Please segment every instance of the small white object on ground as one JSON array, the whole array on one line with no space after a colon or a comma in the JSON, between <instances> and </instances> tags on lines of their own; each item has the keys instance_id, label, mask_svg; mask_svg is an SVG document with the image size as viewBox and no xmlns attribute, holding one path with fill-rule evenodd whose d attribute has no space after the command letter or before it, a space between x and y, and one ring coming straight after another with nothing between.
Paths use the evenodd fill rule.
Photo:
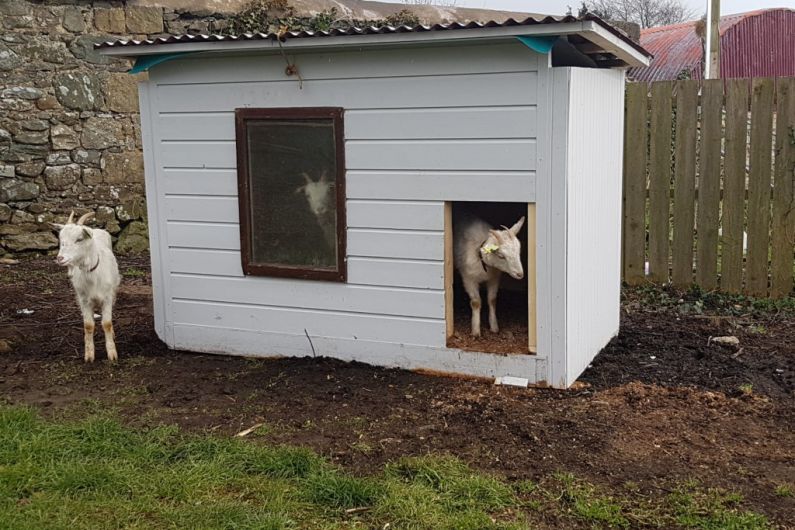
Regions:
<instances>
[{"instance_id":1,"label":"small white object on ground","mask_svg":"<svg viewBox=\"0 0 795 530\"><path fill-rule=\"evenodd\" d=\"M236 437L244 437L256 430L264 425L264 423L258 423L248 428L248 429L238 432L235 436Z\"/></svg>"},{"instance_id":2,"label":"small white object on ground","mask_svg":"<svg viewBox=\"0 0 795 530\"><path fill-rule=\"evenodd\" d=\"M34 313L34 310L26 309L21 309L16 311L17 314L26 315L30 315Z\"/></svg>"},{"instance_id":3,"label":"small white object on ground","mask_svg":"<svg viewBox=\"0 0 795 530\"><path fill-rule=\"evenodd\" d=\"M502 376L495 378L495 385L517 386L526 388L529 384L529 379L511 376Z\"/></svg>"},{"instance_id":4,"label":"small white object on ground","mask_svg":"<svg viewBox=\"0 0 795 530\"><path fill-rule=\"evenodd\" d=\"M739 345L739 339L734 336L723 336L721 337L715 337L710 340L715 343L722 345L735 346Z\"/></svg>"}]
</instances>

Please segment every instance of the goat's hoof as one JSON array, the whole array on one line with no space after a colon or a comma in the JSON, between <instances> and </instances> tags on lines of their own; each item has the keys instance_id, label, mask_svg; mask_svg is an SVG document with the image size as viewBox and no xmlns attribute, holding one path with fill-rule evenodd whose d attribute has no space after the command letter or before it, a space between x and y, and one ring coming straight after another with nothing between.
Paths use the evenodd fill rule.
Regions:
<instances>
[{"instance_id":1,"label":"goat's hoof","mask_svg":"<svg viewBox=\"0 0 795 530\"><path fill-rule=\"evenodd\" d=\"M495 334L498 334L500 330L499 331L499 327L492 327L494 328L490 328L490 331Z\"/></svg>"},{"instance_id":2,"label":"goat's hoof","mask_svg":"<svg viewBox=\"0 0 795 530\"><path fill-rule=\"evenodd\" d=\"M93 363L94 361L94 356L85 356L84 358L84 362L89 363Z\"/></svg>"},{"instance_id":3,"label":"goat's hoof","mask_svg":"<svg viewBox=\"0 0 795 530\"><path fill-rule=\"evenodd\" d=\"M108 356L108 360L111 364L115 364L118 360L118 356L115 354Z\"/></svg>"}]
</instances>

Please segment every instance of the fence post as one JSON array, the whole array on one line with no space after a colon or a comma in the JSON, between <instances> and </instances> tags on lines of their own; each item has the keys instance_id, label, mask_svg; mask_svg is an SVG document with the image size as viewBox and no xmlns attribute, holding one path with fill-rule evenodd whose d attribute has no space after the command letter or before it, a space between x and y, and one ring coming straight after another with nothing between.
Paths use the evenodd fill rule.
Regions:
<instances>
[{"instance_id":1,"label":"fence post","mask_svg":"<svg viewBox=\"0 0 795 530\"><path fill-rule=\"evenodd\" d=\"M697 81L688 80L676 82L676 116L674 198L674 209L672 255L672 282L681 287L690 286L693 281L693 248L696 148L697 102L699 85Z\"/></svg>"},{"instance_id":2,"label":"fence post","mask_svg":"<svg viewBox=\"0 0 795 530\"><path fill-rule=\"evenodd\" d=\"M753 79L752 84L749 187L747 208L748 220L748 249L746 263L746 291L753 296L768 296L768 263L770 220L772 145L773 103L774 89L773 80L769 78Z\"/></svg>"},{"instance_id":3,"label":"fence post","mask_svg":"<svg viewBox=\"0 0 795 530\"><path fill-rule=\"evenodd\" d=\"M776 297L788 296L793 290L793 249L795 238L795 198L793 189L795 177L795 78L778 78L776 92L777 103L776 112L777 117L773 206L773 213L771 249L771 296Z\"/></svg>"},{"instance_id":4,"label":"fence post","mask_svg":"<svg viewBox=\"0 0 795 530\"><path fill-rule=\"evenodd\" d=\"M650 279L657 282L667 282L669 278L670 229L670 204L672 153L671 145L672 139L672 104L673 82L655 82L651 87L649 190L649 223L648 246Z\"/></svg>"},{"instance_id":5,"label":"fence post","mask_svg":"<svg viewBox=\"0 0 795 530\"><path fill-rule=\"evenodd\" d=\"M624 209L623 230L624 268L623 275L625 281L631 284L640 283L644 278L646 221L645 214L647 144L648 87L646 83L632 83L627 86L624 165Z\"/></svg>"},{"instance_id":6,"label":"fence post","mask_svg":"<svg viewBox=\"0 0 795 530\"><path fill-rule=\"evenodd\" d=\"M696 283L706 290L717 289L718 222L720 199L722 127L723 93L723 81L718 78L703 81L701 99L701 135L699 175L697 188L698 192L696 258Z\"/></svg>"},{"instance_id":7,"label":"fence post","mask_svg":"<svg viewBox=\"0 0 795 530\"><path fill-rule=\"evenodd\" d=\"M732 79L726 81L726 93L725 156L724 165L725 171L722 207L721 278L720 286L722 290L732 293L742 292L743 282L744 231L746 178L749 83L747 79Z\"/></svg>"}]
</instances>

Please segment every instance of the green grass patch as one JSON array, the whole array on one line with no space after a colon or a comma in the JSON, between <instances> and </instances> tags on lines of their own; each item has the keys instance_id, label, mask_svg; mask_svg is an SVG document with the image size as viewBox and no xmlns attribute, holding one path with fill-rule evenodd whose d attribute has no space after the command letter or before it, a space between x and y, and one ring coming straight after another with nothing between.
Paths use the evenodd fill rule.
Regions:
<instances>
[{"instance_id":1,"label":"green grass patch","mask_svg":"<svg viewBox=\"0 0 795 530\"><path fill-rule=\"evenodd\" d=\"M143 529L354 529L387 528L394 530L517 530L534 527L534 522L557 521L564 527L623 528L768 529L766 517L743 509L741 496L689 483L675 487L670 494L644 494L638 485L628 483L613 494L567 473L511 483L475 470L452 456L407 457L386 465L382 473L367 477L356 477L305 448L269 445L265 441L185 434L170 426L136 430L125 427L112 417L90 406L87 418L44 420L29 408L0 406L0 527L11 530L120 528ZM775 490L781 497L792 494L789 484Z\"/></svg>"}]
</instances>

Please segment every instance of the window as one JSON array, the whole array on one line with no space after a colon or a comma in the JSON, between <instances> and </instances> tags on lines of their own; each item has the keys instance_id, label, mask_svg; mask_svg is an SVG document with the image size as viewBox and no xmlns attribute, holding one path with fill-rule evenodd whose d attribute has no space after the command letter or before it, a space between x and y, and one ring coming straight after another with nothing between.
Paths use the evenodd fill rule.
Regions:
<instances>
[{"instance_id":1,"label":"window","mask_svg":"<svg viewBox=\"0 0 795 530\"><path fill-rule=\"evenodd\" d=\"M320 280L346 281L344 158L342 108L308 108L254 109L236 109L236 129L242 265L245 274L290 277Z\"/></svg>"}]
</instances>

